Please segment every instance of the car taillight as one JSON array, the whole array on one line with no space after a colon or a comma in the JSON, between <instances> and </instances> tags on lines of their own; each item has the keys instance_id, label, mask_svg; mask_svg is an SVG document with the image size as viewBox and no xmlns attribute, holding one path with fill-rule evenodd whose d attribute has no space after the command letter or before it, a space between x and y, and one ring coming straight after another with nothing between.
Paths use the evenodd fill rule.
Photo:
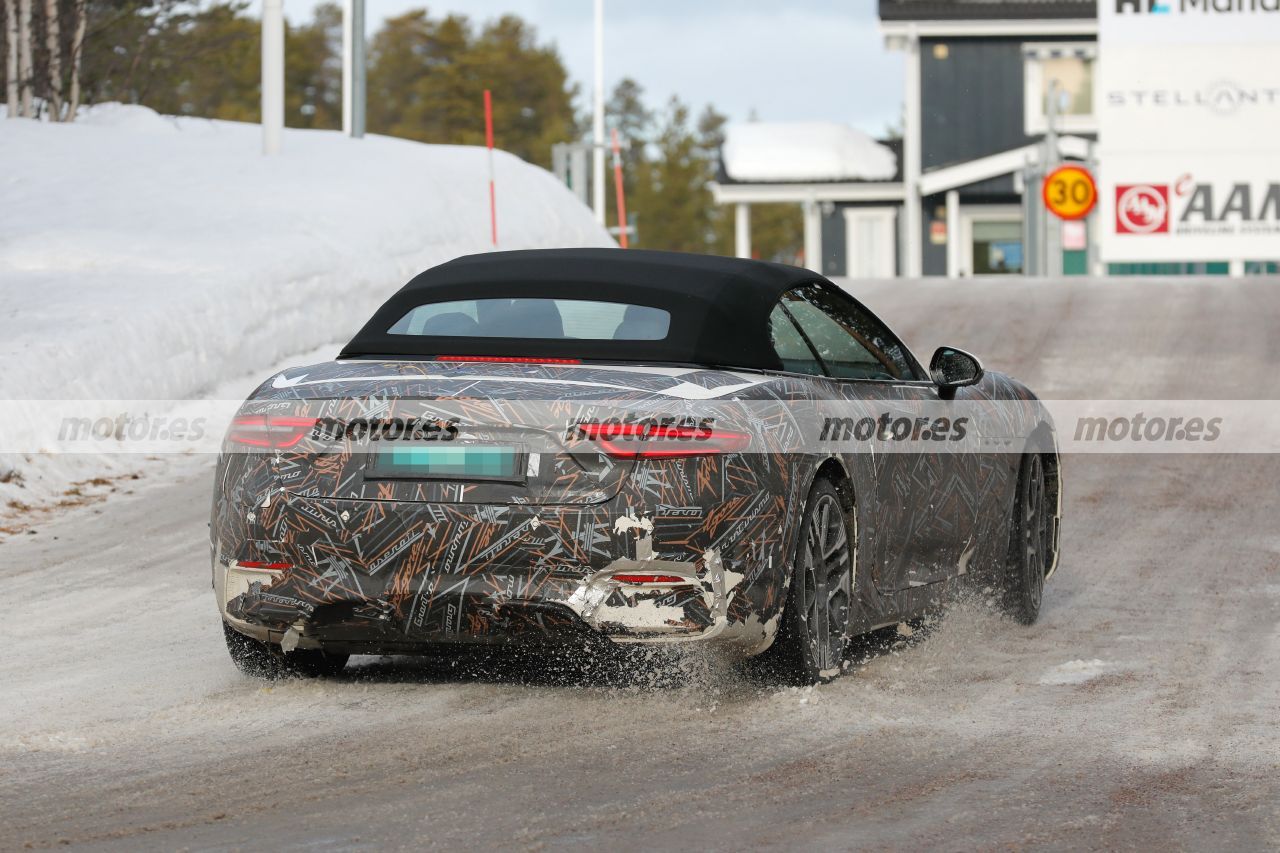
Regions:
<instances>
[{"instance_id":1,"label":"car taillight","mask_svg":"<svg viewBox=\"0 0 1280 853\"><path fill-rule=\"evenodd\" d=\"M515 363L564 364L582 364L581 359L573 358L539 357L505 356L465 355L438 355L435 360L449 362Z\"/></svg>"},{"instance_id":2,"label":"car taillight","mask_svg":"<svg viewBox=\"0 0 1280 853\"><path fill-rule=\"evenodd\" d=\"M296 446L302 439L316 424L317 418L268 415L247 415L234 418L227 437L229 441L247 446L277 449L286 449Z\"/></svg>"},{"instance_id":3,"label":"car taillight","mask_svg":"<svg viewBox=\"0 0 1280 853\"><path fill-rule=\"evenodd\" d=\"M291 564L283 562L245 561L237 561L236 565L240 568L256 569L274 571L280 571L291 568Z\"/></svg>"},{"instance_id":4,"label":"car taillight","mask_svg":"<svg viewBox=\"0 0 1280 853\"><path fill-rule=\"evenodd\" d=\"M662 584L666 585L681 584L687 584L692 585L693 581L688 578L672 575L626 573L628 574L616 574L612 576L612 580L627 584Z\"/></svg>"},{"instance_id":5,"label":"car taillight","mask_svg":"<svg viewBox=\"0 0 1280 853\"><path fill-rule=\"evenodd\" d=\"M636 459L679 458L739 452L749 446L750 436L744 433L709 427L664 426L642 422L638 423L586 423L576 425L581 435L595 440L606 453L614 458Z\"/></svg>"}]
</instances>

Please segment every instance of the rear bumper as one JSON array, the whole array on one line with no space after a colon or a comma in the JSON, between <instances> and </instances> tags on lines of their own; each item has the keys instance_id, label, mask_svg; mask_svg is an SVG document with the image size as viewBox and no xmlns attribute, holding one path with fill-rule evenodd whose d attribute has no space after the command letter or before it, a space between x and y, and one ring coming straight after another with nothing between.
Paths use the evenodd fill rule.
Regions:
<instances>
[{"instance_id":1,"label":"rear bumper","mask_svg":"<svg viewBox=\"0 0 1280 853\"><path fill-rule=\"evenodd\" d=\"M778 528L777 518L737 519L730 536L702 535L683 516L669 524L662 517L622 508L617 500L593 507L511 507L335 501L282 496L256 514L254 536L284 530L280 539L228 540L225 530L214 531L213 580L221 615L234 628L257 639L299 648L318 647L361 653L397 653L443 644L554 644L594 637L620 643L717 642L751 651L769 645L777 620L764 618L759 602L777 600L782 564L751 532ZM617 575L664 575L659 583L620 582ZM288 568L271 571L244 563L284 563Z\"/></svg>"},{"instance_id":2,"label":"rear bumper","mask_svg":"<svg viewBox=\"0 0 1280 853\"><path fill-rule=\"evenodd\" d=\"M312 603L276 590L285 573L246 569L235 563L215 568L223 618L241 632L265 641L305 648L326 647L357 651L390 653L438 643L569 643L589 633L620 643L703 641L719 638L730 628L728 604L742 576L726 570L715 552L699 565L662 560L619 559L606 568L568 584L548 584L534 597L515 597L501 593L514 579L497 571L468 577L470 591L461 586L435 595L403 620L385 600L343 595ZM622 582L615 577L640 572L680 579L649 583Z\"/></svg>"}]
</instances>

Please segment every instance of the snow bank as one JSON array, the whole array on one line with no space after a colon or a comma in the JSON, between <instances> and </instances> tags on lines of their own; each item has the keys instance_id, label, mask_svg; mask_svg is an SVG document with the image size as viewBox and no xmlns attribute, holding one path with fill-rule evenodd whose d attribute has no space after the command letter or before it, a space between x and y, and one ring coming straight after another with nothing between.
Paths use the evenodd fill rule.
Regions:
<instances>
[{"instance_id":1,"label":"snow bank","mask_svg":"<svg viewBox=\"0 0 1280 853\"><path fill-rule=\"evenodd\" d=\"M897 165L893 151L859 130L835 122L748 122L728 125L722 152L725 170L729 177L738 181L787 181L890 180L896 175Z\"/></svg>"},{"instance_id":2,"label":"snow bank","mask_svg":"<svg viewBox=\"0 0 1280 853\"><path fill-rule=\"evenodd\" d=\"M92 108L70 126L21 120L0 122L0 349L0 399L185 399L197 397L236 377L259 374L294 355L345 341L384 299L418 271L458 255L490 249L487 156L482 148L428 145L378 136L352 141L335 132L285 130L281 155L262 157L258 125L161 116L146 108L113 104ZM500 247L608 246L614 243L581 204L547 172L500 151L495 157ZM30 493L0 481L0 497L25 500ZM23 465L40 467L40 458L16 462L30 487ZM0 460L0 480L15 460Z\"/></svg>"}]
</instances>

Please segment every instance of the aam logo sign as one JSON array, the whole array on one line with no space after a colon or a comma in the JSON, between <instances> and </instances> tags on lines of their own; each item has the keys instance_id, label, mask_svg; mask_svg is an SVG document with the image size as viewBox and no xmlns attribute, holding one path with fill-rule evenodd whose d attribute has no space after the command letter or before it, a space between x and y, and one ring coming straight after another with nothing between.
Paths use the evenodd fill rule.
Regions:
<instances>
[{"instance_id":1,"label":"aam logo sign","mask_svg":"<svg viewBox=\"0 0 1280 853\"><path fill-rule=\"evenodd\" d=\"M1161 234L1169 232L1170 207L1169 200L1169 188L1167 184L1142 184L1138 185L1120 185L1116 186L1115 227L1117 234Z\"/></svg>"}]
</instances>

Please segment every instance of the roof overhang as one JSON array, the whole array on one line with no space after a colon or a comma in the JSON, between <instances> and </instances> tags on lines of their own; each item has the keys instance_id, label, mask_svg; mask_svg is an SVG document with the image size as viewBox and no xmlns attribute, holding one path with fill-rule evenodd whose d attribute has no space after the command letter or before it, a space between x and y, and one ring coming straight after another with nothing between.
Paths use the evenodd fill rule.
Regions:
<instances>
[{"instance_id":1,"label":"roof overhang","mask_svg":"<svg viewBox=\"0 0 1280 853\"><path fill-rule=\"evenodd\" d=\"M905 197L901 182L829 182L807 183L737 183L723 184L714 182L710 185L715 203L720 205L742 203L754 204L777 203L889 201L900 201Z\"/></svg>"},{"instance_id":2,"label":"roof overhang","mask_svg":"<svg viewBox=\"0 0 1280 853\"><path fill-rule=\"evenodd\" d=\"M1039 163L1044 147L1043 143L1033 143L1028 145L962 163L925 172L919 182L921 196L929 196L1016 172L1029 164ZM1089 158L1092 142L1081 137L1063 136L1058 138L1058 148L1060 156L1080 160Z\"/></svg>"},{"instance_id":3,"label":"roof overhang","mask_svg":"<svg viewBox=\"0 0 1280 853\"><path fill-rule=\"evenodd\" d=\"M901 182L757 183L712 183L710 185L715 203L722 205L741 203L753 204L823 202L900 202L906 196ZM1044 149L1043 143L1037 142L1002 152L925 172L919 182L921 196L930 196L1020 171L1025 165L1039 163ZM1079 160L1089 160L1094 142L1083 137L1061 136L1058 140L1058 150L1061 157Z\"/></svg>"},{"instance_id":4,"label":"roof overhang","mask_svg":"<svg viewBox=\"0 0 1280 853\"><path fill-rule=\"evenodd\" d=\"M902 49L912 38L1021 37L1097 37L1099 23L1093 18L1078 19L1017 19L959 20L881 21L880 28L887 49Z\"/></svg>"}]
</instances>

